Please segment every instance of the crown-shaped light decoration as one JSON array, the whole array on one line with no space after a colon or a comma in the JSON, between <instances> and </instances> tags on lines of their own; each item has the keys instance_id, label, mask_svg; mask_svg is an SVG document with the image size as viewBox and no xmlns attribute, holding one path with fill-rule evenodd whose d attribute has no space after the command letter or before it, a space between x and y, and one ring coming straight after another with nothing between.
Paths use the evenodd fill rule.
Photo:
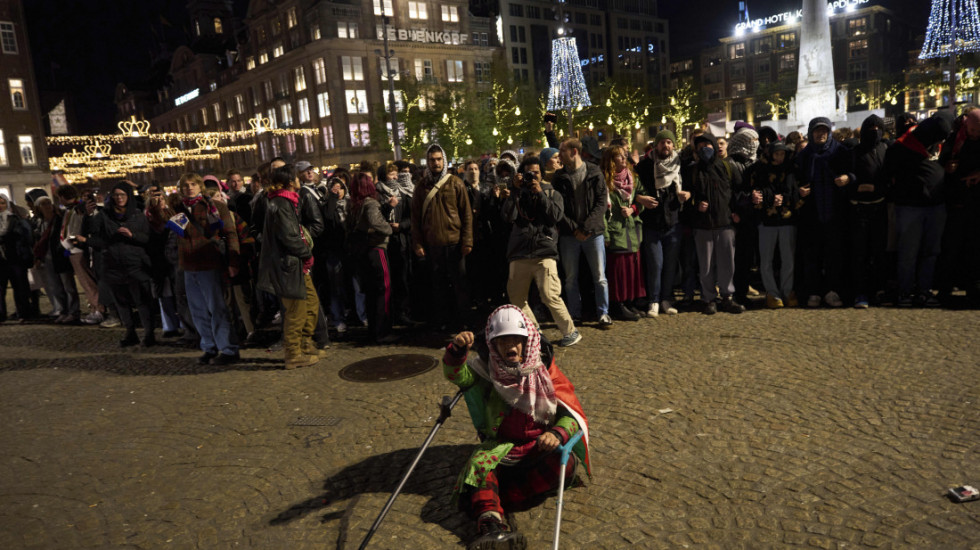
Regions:
<instances>
[{"instance_id":1,"label":"crown-shaped light decoration","mask_svg":"<svg viewBox=\"0 0 980 550\"><path fill-rule=\"evenodd\" d=\"M106 144L104 145L97 140L94 145L86 145L83 150L91 157L98 159L104 158L110 155L111 151L111 145Z\"/></svg>"},{"instance_id":2,"label":"crown-shaped light decoration","mask_svg":"<svg viewBox=\"0 0 980 550\"><path fill-rule=\"evenodd\" d=\"M84 152L80 152L75 149L72 149L72 152L63 154L65 164L69 166L78 166L86 164L88 161L88 156Z\"/></svg>"},{"instance_id":3,"label":"crown-shaped light decoration","mask_svg":"<svg viewBox=\"0 0 980 550\"><path fill-rule=\"evenodd\" d=\"M136 121L135 116L131 116L131 120L119 122L117 126L125 137L144 137L148 136L150 125L149 121L144 120Z\"/></svg>"},{"instance_id":4,"label":"crown-shaped light decoration","mask_svg":"<svg viewBox=\"0 0 980 550\"><path fill-rule=\"evenodd\" d=\"M167 145L156 152L157 154L162 161L172 161L176 160L180 158L182 154L182 150Z\"/></svg>"},{"instance_id":5,"label":"crown-shaped light decoration","mask_svg":"<svg viewBox=\"0 0 980 550\"><path fill-rule=\"evenodd\" d=\"M271 129L271 122L269 118L262 117L261 115L257 115L253 118L248 120L249 124L254 132L260 134Z\"/></svg>"},{"instance_id":6,"label":"crown-shaped light decoration","mask_svg":"<svg viewBox=\"0 0 980 550\"><path fill-rule=\"evenodd\" d=\"M218 147L218 138L209 136L210 137L205 137L196 139L196 142L199 148L205 150L212 150Z\"/></svg>"},{"instance_id":7,"label":"crown-shaped light decoration","mask_svg":"<svg viewBox=\"0 0 980 550\"><path fill-rule=\"evenodd\" d=\"M140 154L135 154L132 158L132 166L139 168L145 167L147 163L151 160L148 155Z\"/></svg>"}]
</instances>

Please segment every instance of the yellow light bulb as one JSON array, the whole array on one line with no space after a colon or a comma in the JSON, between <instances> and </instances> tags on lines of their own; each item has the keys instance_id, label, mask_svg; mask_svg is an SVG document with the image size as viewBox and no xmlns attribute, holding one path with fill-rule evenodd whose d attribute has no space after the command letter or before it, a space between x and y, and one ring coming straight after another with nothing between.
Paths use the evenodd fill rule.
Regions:
<instances>
[{"instance_id":1,"label":"yellow light bulb","mask_svg":"<svg viewBox=\"0 0 980 550\"><path fill-rule=\"evenodd\" d=\"M521 113L520 107L516 107L515 111L515 115L520 117Z\"/></svg>"},{"instance_id":2,"label":"yellow light bulb","mask_svg":"<svg viewBox=\"0 0 980 550\"><path fill-rule=\"evenodd\" d=\"M610 125L614 124L613 123L611 116L607 118L606 123Z\"/></svg>"}]
</instances>

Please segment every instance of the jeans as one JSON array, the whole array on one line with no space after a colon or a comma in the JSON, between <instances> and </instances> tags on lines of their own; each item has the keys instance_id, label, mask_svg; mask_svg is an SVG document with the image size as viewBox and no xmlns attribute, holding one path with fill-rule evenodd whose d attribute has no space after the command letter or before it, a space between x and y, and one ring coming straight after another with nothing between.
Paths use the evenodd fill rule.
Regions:
<instances>
[{"instance_id":1,"label":"jeans","mask_svg":"<svg viewBox=\"0 0 980 550\"><path fill-rule=\"evenodd\" d=\"M185 285L188 306L196 328L200 336L200 347L204 352L234 355L238 353L238 346L232 336L232 324L223 295L220 269L209 271L184 271Z\"/></svg>"},{"instance_id":2,"label":"jeans","mask_svg":"<svg viewBox=\"0 0 980 550\"><path fill-rule=\"evenodd\" d=\"M646 274L646 286L650 304L659 303L662 299L673 300L673 289L680 249L681 230L679 226L675 225L665 231L661 231L645 225L643 231L642 249Z\"/></svg>"},{"instance_id":3,"label":"jeans","mask_svg":"<svg viewBox=\"0 0 980 550\"><path fill-rule=\"evenodd\" d=\"M895 205L897 238L899 292L903 294L911 293L915 289L922 293L932 289L935 268L941 245L943 231L946 220L946 208L944 204L934 206L922 207Z\"/></svg>"},{"instance_id":4,"label":"jeans","mask_svg":"<svg viewBox=\"0 0 980 550\"><path fill-rule=\"evenodd\" d=\"M329 314L335 324L345 322L346 287L344 277L344 268L342 258L340 254L329 253L326 257L323 270L326 274L327 282L329 289Z\"/></svg>"},{"instance_id":5,"label":"jeans","mask_svg":"<svg viewBox=\"0 0 980 550\"><path fill-rule=\"evenodd\" d=\"M559 241L559 252L565 278L563 285L566 293L567 308L572 318L580 318L582 310L581 297L578 278L580 254L584 253L591 272L595 291L597 316L608 315L609 303L608 283L605 274L606 253L603 235L595 235L581 242L575 236L560 236Z\"/></svg>"},{"instance_id":6,"label":"jeans","mask_svg":"<svg viewBox=\"0 0 980 550\"><path fill-rule=\"evenodd\" d=\"M735 232L734 228L729 227L721 229L694 229L694 235L699 265L702 299L705 303L713 301L717 298L716 285L724 298L731 297L735 290L733 279L734 275L734 248Z\"/></svg>"},{"instance_id":7,"label":"jeans","mask_svg":"<svg viewBox=\"0 0 980 550\"><path fill-rule=\"evenodd\" d=\"M885 253L887 237L887 211L885 203L851 205L849 222L851 250L851 272L853 289L856 296L873 297L877 291L883 289L886 257Z\"/></svg>"},{"instance_id":8,"label":"jeans","mask_svg":"<svg viewBox=\"0 0 980 550\"><path fill-rule=\"evenodd\" d=\"M834 218L827 222L820 222L812 220L803 223L799 228L799 237L798 248L803 258L803 289L806 296L821 296L830 291L840 292L843 287L844 244L846 229L846 220Z\"/></svg>"},{"instance_id":9,"label":"jeans","mask_svg":"<svg viewBox=\"0 0 980 550\"><path fill-rule=\"evenodd\" d=\"M758 236L760 260L760 269L763 283L766 293L785 301L794 288L795 248L797 227L791 225L777 226L767 226L759 224L758 229ZM779 249L780 265L780 280L777 285L773 265L777 244Z\"/></svg>"}]
</instances>

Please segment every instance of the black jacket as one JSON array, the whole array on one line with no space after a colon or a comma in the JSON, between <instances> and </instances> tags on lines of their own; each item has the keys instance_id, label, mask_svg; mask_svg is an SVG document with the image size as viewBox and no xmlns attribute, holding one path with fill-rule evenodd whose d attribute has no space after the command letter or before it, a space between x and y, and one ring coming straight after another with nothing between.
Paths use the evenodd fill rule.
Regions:
<instances>
[{"instance_id":1,"label":"black jacket","mask_svg":"<svg viewBox=\"0 0 980 550\"><path fill-rule=\"evenodd\" d=\"M587 236L602 235L605 229L604 215L607 209L607 190L602 172L595 164L585 162L586 173L583 182L585 189L585 204L577 204L568 166L556 171L551 184L563 199L563 214L558 224L558 228L561 234L571 236L577 230L582 230Z\"/></svg>"},{"instance_id":2,"label":"black jacket","mask_svg":"<svg viewBox=\"0 0 980 550\"><path fill-rule=\"evenodd\" d=\"M507 248L507 261L523 259L558 258L558 224L563 216L563 197L549 184L542 182L542 193L534 193L528 189L512 188L510 196L503 202L502 213L504 220L512 225Z\"/></svg>"},{"instance_id":3,"label":"black jacket","mask_svg":"<svg viewBox=\"0 0 980 550\"><path fill-rule=\"evenodd\" d=\"M94 250L101 251L103 262L103 275L110 284L125 284L131 281L150 281L151 260L146 250L150 237L149 224L144 214L133 205L126 209L122 217L117 216L110 206L91 217L90 233L88 239L89 244ZM119 228L127 228L133 236L128 237L118 233Z\"/></svg>"},{"instance_id":4,"label":"black jacket","mask_svg":"<svg viewBox=\"0 0 980 550\"><path fill-rule=\"evenodd\" d=\"M851 179L846 187L849 200L858 203L874 203L883 201L886 193L886 186L881 178L885 155L888 146L882 139L882 130L885 126L884 120L872 114L862 124L860 143L851 151L852 157L852 173L848 174ZM874 186L873 190L858 191L859 186L869 184Z\"/></svg>"},{"instance_id":5,"label":"black jacket","mask_svg":"<svg viewBox=\"0 0 980 550\"><path fill-rule=\"evenodd\" d=\"M889 188L890 200L897 205L926 207L945 203L944 188L945 173L941 165L920 152L909 147L909 140L914 135L910 132L889 147L884 156L883 177Z\"/></svg>"},{"instance_id":6,"label":"black jacket","mask_svg":"<svg viewBox=\"0 0 980 550\"><path fill-rule=\"evenodd\" d=\"M693 169L691 190L693 197L694 214L693 227L700 229L720 229L733 226L731 216L734 206L734 200L733 189L741 187L741 173L730 166L727 160L715 156L709 161L698 160ZM709 209L704 213L697 211L697 205L706 200ZM704 134L714 147L717 152L717 142L713 135Z\"/></svg>"},{"instance_id":7,"label":"black jacket","mask_svg":"<svg viewBox=\"0 0 980 550\"><path fill-rule=\"evenodd\" d=\"M297 210L290 201L282 197L277 197L266 201L262 246L260 250L257 288L283 298L292 299L304 299L306 295L306 288L302 266L303 261L311 257L310 247L300 238L300 219Z\"/></svg>"},{"instance_id":8,"label":"black jacket","mask_svg":"<svg viewBox=\"0 0 980 550\"><path fill-rule=\"evenodd\" d=\"M785 161L777 166L767 163L757 163L751 175L750 196L752 191L759 190L762 194L762 202L757 205L753 205L756 215L763 225L769 227L791 225L795 225L798 212L802 205L798 187L795 177L794 168L791 163ZM775 195L782 195L783 199L782 206L774 207Z\"/></svg>"},{"instance_id":9,"label":"black jacket","mask_svg":"<svg viewBox=\"0 0 980 550\"><path fill-rule=\"evenodd\" d=\"M669 185L661 189L656 189L656 178L655 174L656 160L650 157L656 153L652 151L650 155L645 155L636 165L636 172L639 179L639 188L636 195L644 195L654 197L658 202L658 206L654 208L643 208L639 215L645 229L649 227L661 232L666 231L678 223L681 210L681 203L677 195L677 185Z\"/></svg>"}]
</instances>

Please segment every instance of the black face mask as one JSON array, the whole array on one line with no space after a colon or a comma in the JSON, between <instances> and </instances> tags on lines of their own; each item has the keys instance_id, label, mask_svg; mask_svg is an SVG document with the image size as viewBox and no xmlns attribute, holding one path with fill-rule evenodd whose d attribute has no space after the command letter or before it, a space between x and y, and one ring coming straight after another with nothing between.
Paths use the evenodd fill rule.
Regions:
<instances>
[{"instance_id":1,"label":"black face mask","mask_svg":"<svg viewBox=\"0 0 980 550\"><path fill-rule=\"evenodd\" d=\"M882 140L882 132L879 128L873 127L862 128L860 138L860 143L865 146L870 147L877 145Z\"/></svg>"}]
</instances>

